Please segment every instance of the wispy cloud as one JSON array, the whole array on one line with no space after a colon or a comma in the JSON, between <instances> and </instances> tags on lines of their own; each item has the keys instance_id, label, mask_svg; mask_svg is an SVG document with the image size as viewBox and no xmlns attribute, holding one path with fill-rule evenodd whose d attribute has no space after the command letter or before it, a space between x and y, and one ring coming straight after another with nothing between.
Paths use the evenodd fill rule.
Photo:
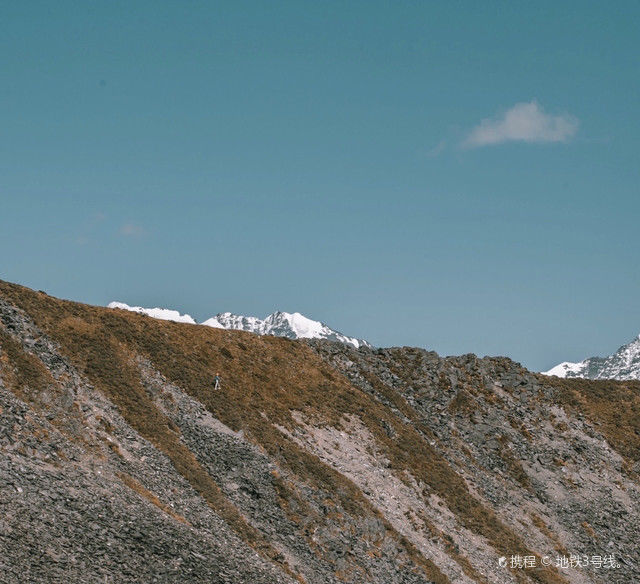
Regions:
<instances>
[{"instance_id":1,"label":"wispy cloud","mask_svg":"<svg viewBox=\"0 0 640 584\"><path fill-rule=\"evenodd\" d=\"M436 157L444 151L447 146L447 141L445 140L441 140L438 144L433 147L426 152L426 156L430 158L432 158Z\"/></svg>"},{"instance_id":2,"label":"wispy cloud","mask_svg":"<svg viewBox=\"0 0 640 584\"><path fill-rule=\"evenodd\" d=\"M565 142L572 138L578 130L579 122L575 117L568 115L553 115L545 113L536 101L517 103L501 115L494 118L488 118L481 121L479 125L474 128L462 143L464 147L470 148L501 144L506 142L515 141L544 143L559 142Z\"/></svg>"},{"instance_id":3,"label":"wispy cloud","mask_svg":"<svg viewBox=\"0 0 640 584\"><path fill-rule=\"evenodd\" d=\"M80 229L75 241L76 245L83 246L92 242L95 234L107 217L105 213L101 212L95 212L80 224Z\"/></svg>"},{"instance_id":4,"label":"wispy cloud","mask_svg":"<svg viewBox=\"0 0 640 584\"><path fill-rule=\"evenodd\" d=\"M137 237L141 236L145 234L144 228L136 224L132 223L126 223L121 226L119 230L119 234L124 237Z\"/></svg>"}]
</instances>

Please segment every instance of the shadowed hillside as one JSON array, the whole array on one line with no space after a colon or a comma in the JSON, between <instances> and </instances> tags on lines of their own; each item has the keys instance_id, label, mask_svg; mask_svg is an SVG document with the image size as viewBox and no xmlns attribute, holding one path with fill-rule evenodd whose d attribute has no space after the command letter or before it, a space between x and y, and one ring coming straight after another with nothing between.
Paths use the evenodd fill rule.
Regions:
<instances>
[{"instance_id":1,"label":"shadowed hillside","mask_svg":"<svg viewBox=\"0 0 640 584\"><path fill-rule=\"evenodd\" d=\"M531 373L506 358L444 357L418 349L358 349L326 341L307 342L158 320L142 315L64 301L12 284L0 283L0 546L3 550L0 566L7 582L278 582L491 583L632 582L640 580L640 562L635 540L640 532L640 383L551 379ZM618 568L555 567L556 555L615 555ZM500 567L499 557L534 556L537 568ZM212 392L212 378L220 371L223 389ZM552 566L542 566L542 557L553 558Z\"/></svg>"}]
</instances>

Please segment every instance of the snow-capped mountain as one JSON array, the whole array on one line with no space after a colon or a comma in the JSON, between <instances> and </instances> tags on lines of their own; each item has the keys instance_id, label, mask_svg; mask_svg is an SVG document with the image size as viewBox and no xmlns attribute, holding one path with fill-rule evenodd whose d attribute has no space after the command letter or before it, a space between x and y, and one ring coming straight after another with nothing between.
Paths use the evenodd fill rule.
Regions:
<instances>
[{"instance_id":1,"label":"snow-capped mountain","mask_svg":"<svg viewBox=\"0 0 640 584\"><path fill-rule=\"evenodd\" d=\"M312 320L297 312L291 313L277 311L263 319L251 316L236 315L228 312L219 314L201 323L205 325L220 328L250 331L262 335L270 335L286 337L291 339L306 338L316 338L337 341L352 345L357 348L363 346L371 346L367 341L347 336L332 329L323 323Z\"/></svg>"},{"instance_id":2,"label":"snow-capped mountain","mask_svg":"<svg viewBox=\"0 0 640 584\"><path fill-rule=\"evenodd\" d=\"M236 315L229 312L221 313L204 321L202 325L218 328L247 331L261 335L269 335L280 336L292 339L307 338L315 338L341 342L358 348L362 346L372 346L367 341L347 336L318 321L312 320L299 313L290 313L277 311L263 319L251 316ZM121 302L110 302L107 307L127 310L143 314L159 319L191 324L198 324L189 314L181 314L177 311L163 308L146 308L135 306L130 306Z\"/></svg>"},{"instance_id":3,"label":"snow-capped mountain","mask_svg":"<svg viewBox=\"0 0 640 584\"><path fill-rule=\"evenodd\" d=\"M146 308L135 306L130 306L124 303L114 301L108 304L108 308L117 309L121 309L136 312L141 314L145 314L154 318L158 319L191 324L197 324L195 320L190 315L186 314L182 315L177 311L169 309L159 308Z\"/></svg>"},{"instance_id":4,"label":"snow-capped mountain","mask_svg":"<svg viewBox=\"0 0 640 584\"><path fill-rule=\"evenodd\" d=\"M563 362L542 374L570 378L576 377L594 379L614 379L621 380L640 379L640 335L629 343L619 348L614 354L607 357L592 357L577 363Z\"/></svg>"}]
</instances>

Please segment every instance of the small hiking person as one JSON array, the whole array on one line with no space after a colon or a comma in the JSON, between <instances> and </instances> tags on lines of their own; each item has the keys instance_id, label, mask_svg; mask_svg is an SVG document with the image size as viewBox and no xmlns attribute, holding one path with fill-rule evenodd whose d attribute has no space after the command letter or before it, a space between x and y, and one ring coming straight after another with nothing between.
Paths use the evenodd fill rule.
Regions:
<instances>
[{"instance_id":1,"label":"small hiking person","mask_svg":"<svg viewBox=\"0 0 640 584\"><path fill-rule=\"evenodd\" d=\"M216 390L220 389L220 383L221 379L218 372L215 376L214 379L214 388L212 389Z\"/></svg>"}]
</instances>

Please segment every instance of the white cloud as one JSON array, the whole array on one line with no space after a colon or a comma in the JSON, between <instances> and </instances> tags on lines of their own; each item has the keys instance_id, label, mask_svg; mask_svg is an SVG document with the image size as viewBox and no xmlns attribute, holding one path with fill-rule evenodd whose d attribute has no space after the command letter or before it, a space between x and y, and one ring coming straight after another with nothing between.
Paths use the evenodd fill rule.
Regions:
<instances>
[{"instance_id":1,"label":"white cloud","mask_svg":"<svg viewBox=\"0 0 640 584\"><path fill-rule=\"evenodd\" d=\"M143 235L145 233L144 229L140 226L132 223L126 223L121 226L119 231L120 235L127 237L134 237Z\"/></svg>"},{"instance_id":2,"label":"white cloud","mask_svg":"<svg viewBox=\"0 0 640 584\"><path fill-rule=\"evenodd\" d=\"M470 133L462 145L468 147L479 147L499 144L511 141L536 142L540 143L555 142L566 142L578 131L579 121L571 115L552 115L545 113L536 101L517 103L500 116L483 120Z\"/></svg>"},{"instance_id":3,"label":"white cloud","mask_svg":"<svg viewBox=\"0 0 640 584\"><path fill-rule=\"evenodd\" d=\"M441 140L438 144L433 147L426 152L426 156L430 158L436 157L443 152L447 145L447 144L446 140Z\"/></svg>"}]
</instances>

